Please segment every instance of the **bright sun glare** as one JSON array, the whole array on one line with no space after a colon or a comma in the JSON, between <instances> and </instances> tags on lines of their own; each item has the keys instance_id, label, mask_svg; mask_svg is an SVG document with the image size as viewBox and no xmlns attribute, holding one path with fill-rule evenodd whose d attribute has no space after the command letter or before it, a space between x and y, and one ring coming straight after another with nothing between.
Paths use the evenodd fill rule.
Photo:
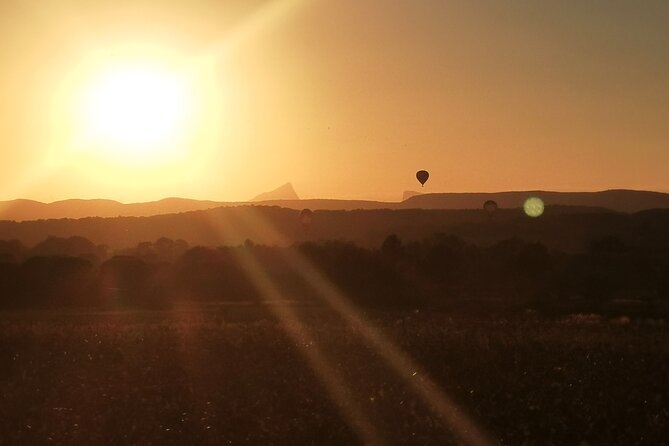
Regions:
<instances>
[{"instance_id":1,"label":"bright sun glare","mask_svg":"<svg viewBox=\"0 0 669 446\"><path fill-rule=\"evenodd\" d=\"M96 183L135 190L140 187L155 188L167 182L188 184L210 165L210 160L220 155L227 118L227 107L233 95L226 88L225 78L215 60L187 57L164 46L144 44L127 44L96 48L88 53L66 74L51 101L52 142L44 170L70 169Z\"/></svg>"},{"instance_id":2,"label":"bright sun glare","mask_svg":"<svg viewBox=\"0 0 669 446\"><path fill-rule=\"evenodd\" d=\"M96 47L83 54L64 74L49 100L50 142L35 176L60 175L85 181L93 187L108 188L132 197L143 191L162 195L166 186L188 189L224 159L232 164L237 154L230 150L231 109L237 96L218 58L187 55L165 46L156 44L127 43Z\"/></svg>"},{"instance_id":3,"label":"bright sun glare","mask_svg":"<svg viewBox=\"0 0 669 446\"><path fill-rule=\"evenodd\" d=\"M89 141L131 155L139 155L154 154L183 136L190 107L190 98L186 83L175 74L148 67L129 67L103 73L91 83L84 95L82 120Z\"/></svg>"},{"instance_id":4,"label":"bright sun glare","mask_svg":"<svg viewBox=\"0 0 669 446\"><path fill-rule=\"evenodd\" d=\"M126 66L99 72L84 89L81 99L79 125L86 145L118 155L143 158L163 155L182 140L187 130L188 119L192 108L192 94L189 90L187 81L177 73L157 67L145 66Z\"/></svg>"}]
</instances>

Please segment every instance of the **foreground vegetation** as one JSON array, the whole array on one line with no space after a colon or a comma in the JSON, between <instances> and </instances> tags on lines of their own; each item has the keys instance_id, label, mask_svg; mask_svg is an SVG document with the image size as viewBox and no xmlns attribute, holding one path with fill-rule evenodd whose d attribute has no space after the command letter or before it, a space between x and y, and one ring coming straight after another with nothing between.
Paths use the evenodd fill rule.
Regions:
<instances>
[{"instance_id":1,"label":"foreground vegetation","mask_svg":"<svg viewBox=\"0 0 669 446\"><path fill-rule=\"evenodd\" d=\"M303 349L319 349L348 386L366 416L389 444L450 444L453 438L442 421L428 410L411 388L363 343L357 331L319 306L293 306L314 336L295 342L265 305L242 305L165 311L109 312L3 312L0 324L0 444L33 444L50 442L61 444L270 444L353 444L359 440L326 393L318 375L305 363ZM669 331L661 322L644 323L579 316L550 321L531 317L480 320L441 313L386 311L366 313L395 343L412 356L485 431L505 444L664 444L669 436Z\"/></svg>"},{"instance_id":2,"label":"foreground vegetation","mask_svg":"<svg viewBox=\"0 0 669 446\"><path fill-rule=\"evenodd\" d=\"M530 308L552 316L574 313L598 313L612 316L669 317L669 248L652 248L631 244L615 236L593 236L586 251L575 253L551 250L541 243L512 238L487 246L471 244L456 236L438 233L419 241L405 243L395 235L389 235L378 248L372 249L341 241L308 242L288 247L255 245L251 240L240 246L190 247L185 241L163 238L109 255L104 248L78 236L67 239L51 237L29 250L16 241L0 242L0 281L0 308L22 309L78 307L83 308L167 308L184 303L256 302L265 299L248 262L252 262L269 277L283 295L306 302L319 302L312 273L307 272L306 264L320 273L359 305L364 307L437 309L467 307L487 315L495 306L507 312L522 312Z\"/></svg>"}]
</instances>

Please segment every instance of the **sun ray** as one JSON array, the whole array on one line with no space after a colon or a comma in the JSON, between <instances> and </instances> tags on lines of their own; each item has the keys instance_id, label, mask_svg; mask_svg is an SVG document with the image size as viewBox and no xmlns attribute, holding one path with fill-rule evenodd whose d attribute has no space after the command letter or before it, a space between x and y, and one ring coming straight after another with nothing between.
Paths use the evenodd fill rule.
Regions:
<instances>
[{"instance_id":1,"label":"sun ray","mask_svg":"<svg viewBox=\"0 0 669 446\"><path fill-rule=\"evenodd\" d=\"M319 298L333 309L361 334L365 343L379 353L384 360L415 392L454 433L460 441L465 444L485 446L495 444L477 425L469 415L431 379L425 370L391 341L381 330L363 316L360 312L343 293L302 255L293 249L284 249L284 258L305 280L317 294ZM241 214L245 226L249 224L261 225L276 240L282 240L284 245L288 245L286 238L275 229L271 223L266 220L257 208L249 207L249 214Z\"/></svg>"},{"instance_id":2,"label":"sun ray","mask_svg":"<svg viewBox=\"0 0 669 446\"><path fill-rule=\"evenodd\" d=\"M251 39L258 36L263 32L268 32L272 26L276 26L281 20L284 20L292 14L302 5L308 3L304 0L276 0L266 2L263 6L259 7L249 18L241 22L238 26L234 28L213 44L198 57L201 63L207 63L207 61L218 61L232 55Z\"/></svg>"},{"instance_id":3,"label":"sun ray","mask_svg":"<svg viewBox=\"0 0 669 446\"><path fill-rule=\"evenodd\" d=\"M271 304L267 306L276 318L280 320L285 331L298 348L326 389L349 426L355 430L364 444L371 445L385 444L377 429L371 423L360 406L356 401L350 389L331 364L313 341L316 337L308 327L302 323L294 310L288 305L279 304L273 305ZM284 297L261 266L247 250L240 250L237 255L241 265L249 276L253 283L265 300L286 301Z\"/></svg>"},{"instance_id":4,"label":"sun ray","mask_svg":"<svg viewBox=\"0 0 669 446\"><path fill-rule=\"evenodd\" d=\"M296 312L289 306L275 303L286 300L279 289L255 257L248 250L236 250L237 259L253 285L261 295L269 310L280 323L286 333L305 359L323 385L342 416L347 423L356 433L363 444L371 445L386 444L381 435L368 418L352 393L349 387L317 345L310 341L316 338L310 329L302 323ZM241 234L238 229L242 221L231 221L226 229L235 234ZM215 221L208 221L214 231L221 231Z\"/></svg>"}]
</instances>

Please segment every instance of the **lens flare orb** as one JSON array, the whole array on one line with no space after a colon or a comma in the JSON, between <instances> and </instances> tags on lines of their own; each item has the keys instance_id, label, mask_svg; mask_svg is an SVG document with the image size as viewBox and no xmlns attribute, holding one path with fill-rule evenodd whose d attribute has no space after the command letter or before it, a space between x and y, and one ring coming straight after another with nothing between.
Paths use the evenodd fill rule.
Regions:
<instances>
[{"instance_id":1,"label":"lens flare orb","mask_svg":"<svg viewBox=\"0 0 669 446\"><path fill-rule=\"evenodd\" d=\"M529 197L524 201L523 209L526 215L530 217L535 218L540 217L544 212L545 207L544 203L542 199L538 197Z\"/></svg>"}]
</instances>

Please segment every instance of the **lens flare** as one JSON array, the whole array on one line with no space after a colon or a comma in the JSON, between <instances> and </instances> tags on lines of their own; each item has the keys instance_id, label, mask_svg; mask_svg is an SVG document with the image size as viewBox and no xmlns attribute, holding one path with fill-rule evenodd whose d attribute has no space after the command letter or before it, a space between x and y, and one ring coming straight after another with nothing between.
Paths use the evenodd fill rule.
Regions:
<instances>
[{"instance_id":1,"label":"lens flare","mask_svg":"<svg viewBox=\"0 0 669 446\"><path fill-rule=\"evenodd\" d=\"M545 208L544 203L542 199L538 197L529 197L524 201L523 209L526 215L530 217L535 218L540 217L543 213Z\"/></svg>"}]
</instances>

